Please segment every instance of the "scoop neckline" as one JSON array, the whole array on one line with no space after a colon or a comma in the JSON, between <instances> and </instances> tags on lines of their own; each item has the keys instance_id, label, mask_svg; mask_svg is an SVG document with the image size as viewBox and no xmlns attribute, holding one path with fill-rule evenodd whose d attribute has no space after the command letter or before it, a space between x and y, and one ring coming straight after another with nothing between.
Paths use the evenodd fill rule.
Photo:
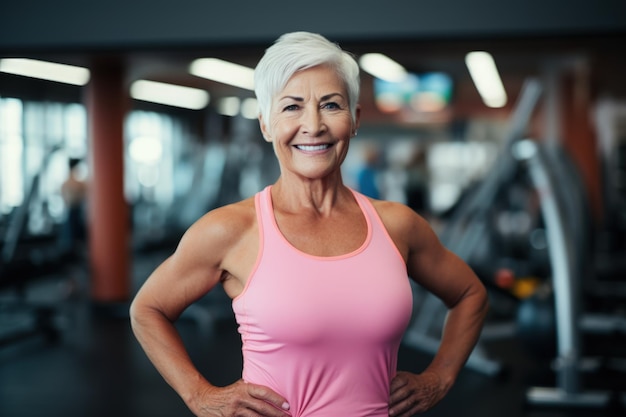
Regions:
<instances>
[{"instance_id":1,"label":"scoop neckline","mask_svg":"<svg viewBox=\"0 0 626 417\"><path fill-rule=\"evenodd\" d=\"M339 260L349 258L357 255L365 250L371 241L372 229L370 218L363 203L355 191L349 187L347 187L352 194L364 217L366 222L367 232L364 240L358 248L344 254L325 256L310 254L294 246L285 236L278 226L274 211L274 207L271 192L271 186L268 186L266 192L266 199L268 207L268 213L271 223L281 240L291 249L302 256L318 260Z\"/></svg>"}]
</instances>

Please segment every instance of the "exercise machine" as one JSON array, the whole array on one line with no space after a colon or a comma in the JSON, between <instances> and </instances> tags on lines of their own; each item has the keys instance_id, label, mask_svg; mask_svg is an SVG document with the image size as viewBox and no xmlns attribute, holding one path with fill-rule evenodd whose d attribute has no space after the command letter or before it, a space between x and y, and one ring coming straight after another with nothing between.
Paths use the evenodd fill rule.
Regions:
<instances>
[{"instance_id":1,"label":"exercise machine","mask_svg":"<svg viewBox=\"0 0 626 417\"><path fill-rule=\"evenodd\" d=\"M488 233L491 207L499 192L510 183L515 174L518 163L514 158L512 151L514 144L523 138L542 91L541 83L534 79L529 79L525 83L509 124L509 130L494 166L489 173L459 204L452 213L440 235L441 242L450 250L469 263L477 248ZM446 306L436 297L414 285L415 312L413 320L405 336L404 342L410 346L434 354L440 344L441 332L445 318ZM489 357L483 345L486 338L504 337L511 336L515 328L510 324L501 324L491 327L487 326L483 331L481 338L467 361L467 367L488 375L495 376L503 370L500 362Z\"/></svg>"},{"instance_id":2,"label":"exercise machine","mask_svg":"<svg viewBox=\"0 0 626 417\"><path fill-rule=\"evenodd\" d=\"M557 188L566 182L557 184L554 172L562 171L564 165L554 166L562 159L555 155L556 149L543 149L530 141L517 143L516 154L520 161L526 161L530 176L539 194L541 211L545 222L552 274L551 278L554 291L554 299L557 339L557 355L553 362L556 375L556 384L552 387L531 387L527 392L526 399L530 405L546 405L576 407L608 407L611 397L609 391L592 391L584 389L582 382L582 336L580 323L581 313L581 296L580 291L583 278L577 265L581 253L576 247L577 239L573 236L574 231L582 229L583 222L567 224L567 219L573 222L581 221L580 205L568 205L564 198L559 198ZM561 194L572 196L568 189ZM566 207L570 207L570 214L566 213ZM547 166L552 166L553 170L548 170Z\"/></svg>"},{"instance_id":3,"label":"exercise machine","mask_svg":"<svg viewBox=\"0 0 626 417\"><path fill-rule=\"evenodd\" d=\"M27 299L28 288L36 282L50 277L64 274L68 265L58 248L56 236L28 236L26 225L32 209L37 199L41 176L48 164L52 155L59 148L52 148L42 162L40 171L33 176L22 204L13 211L7 227L0 239L0 288L2 299L0 306L0 316L3 320L2 332L0 334L0 347L37 335L43 335L48 341L53 342L59 338L60 332L55 323L56 306L49 303L34 303Z\"/></svg>"},{"instance_id":4,"label":"exercise machine","mask_svg":"<svg viewBox=\"0 0 626 417\"><path fill-rule=\"evenodd\" d=\"M626 318L618 314L596 313L586 309L581 289L593 284L593 234L582 184L571 161L557 143L540 143L524 138L524 128L541 94L542 86L537 80L528 80L514 114L511 131L493 169L452 214L448 224L441 234L441 240L450 249L471 264L472 257L490 232L489 217L491 208L501 188L511 185L515 173L522 171L530 181L530 187L537 197L539 209L545 233L547 253L547 283L550 287L554 315L555 351L551 363L556 376L554 386L533 386L527 390L525 398L528 405L600 408L609 407L616 395L625 398L626 394L613 392L611 388L591 389L584 383L584 373L589 371L590 358L584 357L584 336L598 334L626 334ZM435 297L417 289L415 318L409 329L406 342L414 347L434 353L439 345L441 328L445 319L445 306ZM516 323L506 331L496 331L487 324L476 348L468 360L467 367L493 376L501 370L501 364L487 355L483 344L491 337L516 336Z\"/></svg>"}]
</instances>

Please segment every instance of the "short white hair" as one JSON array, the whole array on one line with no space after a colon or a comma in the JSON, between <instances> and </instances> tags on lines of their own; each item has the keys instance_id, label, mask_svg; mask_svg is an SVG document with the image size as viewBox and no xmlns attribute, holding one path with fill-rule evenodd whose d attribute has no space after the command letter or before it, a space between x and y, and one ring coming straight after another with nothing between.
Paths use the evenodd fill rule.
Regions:
<instances>
[{"instance_id":1,"label":"short white hair","mask_svg":"<svg viewBox=\"0 0 626 417\"><path fill-rule=\"evenodd\" d=\"M299 31L285 34L281 36L268 48L256 67L254 75L255 93L258 101L259 111L265 123L269 123L272 103L274 96L282 91L289 80L296 72L321 65L327 65L335 69L340 78L344 81L347 92L352 120L356 121L356 108L358 103L360 91L360 81L358 64L352 55L319 34Z\"/></svg>"}]
</instances>

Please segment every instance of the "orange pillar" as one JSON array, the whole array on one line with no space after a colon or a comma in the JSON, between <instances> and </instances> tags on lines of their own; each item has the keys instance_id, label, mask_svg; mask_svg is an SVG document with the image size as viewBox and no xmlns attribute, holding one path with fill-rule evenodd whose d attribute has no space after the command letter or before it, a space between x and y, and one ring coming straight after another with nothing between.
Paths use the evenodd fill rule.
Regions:
<instances>
[{"instance_id":1,"label":"orange pillar","mask_svg":"<svg viewBox=\"0 0 626 417\"><path fill-rule=\"evenodd\" d=\"M90 146L90 181L88 207L89 221L89 249L91 273L91 294L93 300L100 303L125 302L129 300L130 292L130 278L129 211L124 194L124 151L123 128L128 100L125 87L124 66L118 60L101 60L93 63L91 70L91 79L88 85L86 98L89 122Z\"/></svg>"},{"instance_id":2,"label":"orange pillar","mask_svg":"<svg viewBox=\"0 0 626 417\"><path fill-rule=\"evenodd\" d=\"M581 173L589 200L590 208L596 224L601 223L603 207L600 158L597 143L597 139L591 118L592 108L592 89L590 72L586 65L580 65L566 72L561 79L561 89L562 93L561 100L562 116L561 123L563 146L573 158Z\"/></svg>"}]
</instances>

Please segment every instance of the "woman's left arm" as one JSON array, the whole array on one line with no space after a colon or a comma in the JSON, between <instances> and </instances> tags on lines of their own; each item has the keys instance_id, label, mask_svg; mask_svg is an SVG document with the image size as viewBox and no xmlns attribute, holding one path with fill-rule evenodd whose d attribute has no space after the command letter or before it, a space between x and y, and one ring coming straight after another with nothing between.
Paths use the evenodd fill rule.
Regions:
<instances>
[{"instance_id":1,"label":"woman's left arm","mask_svg":"<svg viewBox=\"0 0 626 417\"><path fill-rule=\"evenodd\" d=\"M449 310L445 323L439 348L429 366L420 374L399 372L391 383L390 416L408 417L431 408L447 394L467 360L478 340L488 308L487 292L483 284L467 264L455 254L444 247L428 223L420 216L408 207L391 203L381 216L399 250L406 260L409 276L421 286L442 300Z\"/></svg>"}]
</instances>

